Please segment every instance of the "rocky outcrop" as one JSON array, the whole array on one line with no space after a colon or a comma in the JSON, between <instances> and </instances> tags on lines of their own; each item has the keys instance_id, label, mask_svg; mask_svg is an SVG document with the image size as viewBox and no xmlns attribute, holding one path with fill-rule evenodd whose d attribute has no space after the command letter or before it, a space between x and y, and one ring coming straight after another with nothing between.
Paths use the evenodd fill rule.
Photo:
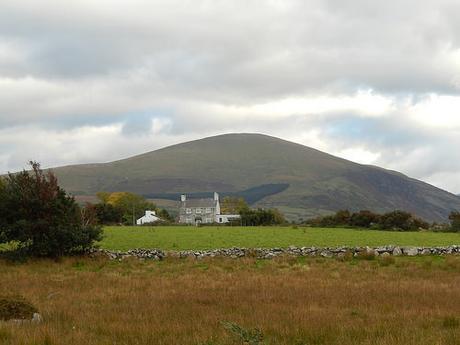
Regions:
<instances>
[{"instance_id":1,"label":"rocky outcrop","mask_svg":"<svg viewBox=\"0 0 460 345\"><path fill-rule=\"evenodd\" d=\"M347 255L360 256L358 255L379 256L408 256L431 255L460 255L460 245L455 245L443 247L403 247L391 246L372 247L332 247L328 248L320 247L299 247L291 246L287 248L238 248L238 247L223 249L199 250L169 251L164 251L157 249L134 249L126 252L102 250L92 250L88 255L95 256L105 256L111 259L120 260L132 257L141 259L160 260L167 257L186 258L192 258L199 259L211 257L227 257L231 258L252 257L262 259L269 259L283 255L304 257L313 256L318 256L327 258Z\"/></svg>"}]
</instances>

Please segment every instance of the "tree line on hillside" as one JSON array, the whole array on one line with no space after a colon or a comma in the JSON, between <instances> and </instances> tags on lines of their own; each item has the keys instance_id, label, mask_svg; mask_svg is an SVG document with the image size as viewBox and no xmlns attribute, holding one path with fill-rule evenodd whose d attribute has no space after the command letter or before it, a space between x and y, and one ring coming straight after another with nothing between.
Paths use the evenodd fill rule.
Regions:
<instances>
[{"instance_id":1,"label":"tree line on hillside","mask_svg":"<svg viewBox=\"0 0 460 345\"><path fill-rule=\"evenodd\" d=\"M157 216L165 223L174 222L174 218L169 214L167 210L158 208L155 204L147 200L142 196L128 192L115 192L111 193L105 192L100 192L96 194L100 202L93 204L88 202L85 207L88 213L94 214L96 222L103 225L114 225L119 224L130 225L134 225L136 220L144 215L145 211L148 210L156 211Z\"/></svg>"},{"instance_id":2,"label":"tree line on hillside","mask_svg":"<svg viewBox=\"0 0 460 345\"><path fill-rule=\"evenodd\" d=\"M348 210L341 210L332 215L322 216L305 221L307 225L318 227L336 227L338 226L347 227L366 228L382 230L411 231L416 231L433 228L429 223L419 218L408 212L397 210L381 214L375 213L368 210L363 210L353 213ZM452 212L449 218L451 222L450 226L437 226L437 229L447 231L460 231L460 212Z\"/></svg>"}]
</instances>

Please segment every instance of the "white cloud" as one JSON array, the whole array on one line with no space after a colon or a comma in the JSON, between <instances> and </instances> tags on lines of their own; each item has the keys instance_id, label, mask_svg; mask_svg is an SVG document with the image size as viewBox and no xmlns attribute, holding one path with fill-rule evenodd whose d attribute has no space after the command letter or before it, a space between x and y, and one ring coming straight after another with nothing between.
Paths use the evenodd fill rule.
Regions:
<instances>
[{"instance_id":1,"label":"white cloud","mask_svg":"<svg viewBox=\"0 0 460 345\"><path fill-rule=\"evenodd\" d=\"M451 129L456 128L460 129L460 96L431 94L419 102L408 108L408 113L414 121L419 122L428 127L443 128Z\"/></svg>"}]
</instances>

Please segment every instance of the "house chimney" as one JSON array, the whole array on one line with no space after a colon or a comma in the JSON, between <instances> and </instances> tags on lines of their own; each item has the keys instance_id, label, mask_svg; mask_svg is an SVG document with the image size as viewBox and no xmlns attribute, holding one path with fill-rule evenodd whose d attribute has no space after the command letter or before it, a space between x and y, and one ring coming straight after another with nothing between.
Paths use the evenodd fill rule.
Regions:
<instances>
[{"instance_id":1,"label":"house chimney","mask_svg":"<svg viewBox=\"0 0 460 345\"><path fill-rule=\"evenodd\" d=\"M183 194L181 196L181 202L185 202L186 200L186 196L187 195Z\"/></svg>"},{"instance_id":2,"label":"house chimney","mask_svg":"<svg viewBox=\"0 0 460 345\"><path fill-rule=\"evenodd\" d=\"M215 201L219 201L219 194L216 192L214 192L214 199Z\"/></svg>"}]
</instances>

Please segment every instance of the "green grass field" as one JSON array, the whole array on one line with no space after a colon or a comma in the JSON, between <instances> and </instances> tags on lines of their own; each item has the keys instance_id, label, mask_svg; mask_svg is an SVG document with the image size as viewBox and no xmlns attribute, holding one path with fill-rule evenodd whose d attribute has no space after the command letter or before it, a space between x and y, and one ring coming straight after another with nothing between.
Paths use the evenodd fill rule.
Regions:
<instances>
[{"instance_id":1,"label":"green grass field","mask_svg":"<svg viewBox=\"0 0 460 345\"><path fill-rule=\"evenodd\" d=\"M290 227L200 227L175 226L167 227L104 227L105 236L100 244L101 248L113 250L127 250L135 248L158 248L166 250L207 249L238 247L287 247L291 245L300 246L315 246L322 247L345 246L374 246L389 245L412 246L440 246L460 244L460 234L454 233L410 232L400 232L361 230L337 228L299 228L295 229Z\"/></svg>"}]
</instances>

